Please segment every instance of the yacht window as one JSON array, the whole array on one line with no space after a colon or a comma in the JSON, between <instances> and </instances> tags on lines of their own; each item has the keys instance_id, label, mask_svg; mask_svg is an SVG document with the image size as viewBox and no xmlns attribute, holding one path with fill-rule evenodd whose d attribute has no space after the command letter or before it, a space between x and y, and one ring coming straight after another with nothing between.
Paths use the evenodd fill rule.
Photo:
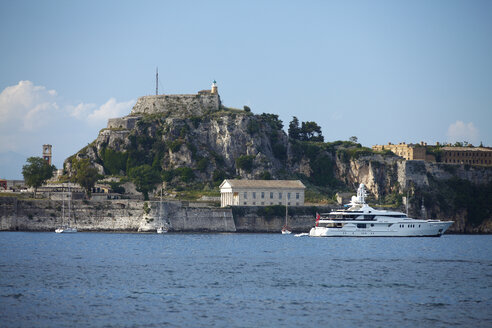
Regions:
<instances>
[{"instance_id":1,"label":"yacht window","mask_svg":"<svg viewBox=\"0 0 492 328\"><path fill-rule=\"evenodd\" d=\"M374 224L371 224L371 227L374 227Z\"/></svg>"},{"instance_id":2,"label":"yacht window","mask_svg":"<svg viewBox=\"0 0 492 328\"><path fill-rule=\"evenodd\" d=\"M357 224L357 228L366 228L366 224Z\"/></svg>"}]
</instances>

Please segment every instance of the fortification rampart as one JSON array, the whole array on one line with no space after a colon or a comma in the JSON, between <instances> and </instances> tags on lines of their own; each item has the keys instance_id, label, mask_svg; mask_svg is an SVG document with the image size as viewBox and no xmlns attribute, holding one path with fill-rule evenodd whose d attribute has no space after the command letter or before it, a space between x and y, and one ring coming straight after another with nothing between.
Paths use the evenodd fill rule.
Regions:
<instances>
[{"instance_id":1,"label":"fortification rampart","mask_svg":"<svg viewBox=\"0 0 492 328\"><path fill-rule=\"evenodd\" d=\"M108 119L107 128L110 129L126 129L130 130L134 128L136 123L141 117L139 116L124 116L126 117L118 118L114 118Z\"/></svg>"},{"instance_id":2,"label":"fortification rampart","mask_svg":"<svg viewBox=\"0 0 492 328\"><path fill-rule=\"evenodd\" d=\"M154 114L158 113L188 116L200 116L210 111L217 111L220 107L220 98L218 94L206 93L199 93L197 94L169 95L145 96L139 98L132 110L130 115L149 114Z\"/></svg>"}]
</instances>

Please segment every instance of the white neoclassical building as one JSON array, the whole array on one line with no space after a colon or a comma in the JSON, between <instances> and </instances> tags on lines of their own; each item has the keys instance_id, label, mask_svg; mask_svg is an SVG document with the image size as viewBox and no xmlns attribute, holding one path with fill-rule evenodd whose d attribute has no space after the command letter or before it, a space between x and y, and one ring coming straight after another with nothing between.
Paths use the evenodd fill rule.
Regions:
<instances>
[{"instance_id":1,"label":"white neoclassical building","mask_svg":"<svg viewBox=\"0 0 492 328\"><path fill-rule=\"evenodd\" d=\"M232 206L260 206L279 205L300 206L304 205L304 195L305 187L300 180L248 180L226 179L220 184L221 198L221 207Z\"/></svg>"}]
</instances>

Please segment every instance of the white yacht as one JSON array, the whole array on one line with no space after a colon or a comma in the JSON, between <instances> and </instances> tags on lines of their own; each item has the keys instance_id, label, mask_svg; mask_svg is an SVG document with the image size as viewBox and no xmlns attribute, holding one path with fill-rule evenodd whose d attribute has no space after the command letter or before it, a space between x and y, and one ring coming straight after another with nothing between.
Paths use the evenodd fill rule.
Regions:
<instances>
[{"instance_id":1,"label":"white yacht","mask_svg":"<svg viewBox=\"0 0 492 328\"><path fill-rule=\"evenodd\" d=\"M364 202L367 195L364 184L360 184L357 192L357 196L352 196L351 202L347 205L349 208L345 210L336 210L324 215L317 214L316 225L310 231L309 235L313 237L339 237L344 236L367 237L386 237L435 236L440 237L453 223L453 221L427 220L422 220L409 218L406 214L399 212L381 210L373 209Z\"/></svg>"}]
</instances>

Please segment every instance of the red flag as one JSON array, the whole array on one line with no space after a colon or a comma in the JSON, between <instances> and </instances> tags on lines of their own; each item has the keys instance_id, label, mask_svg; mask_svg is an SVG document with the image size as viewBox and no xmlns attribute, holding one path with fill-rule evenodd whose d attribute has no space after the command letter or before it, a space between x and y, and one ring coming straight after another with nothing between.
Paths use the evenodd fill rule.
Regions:
<instances>
[{"instance_id":1,"label":"red flag","mask_svg":"<svg viewBox=\"0 0 492 328\"><path fill-rule=\"evenodd\" d=\"M319 221L321 217L319 213L316 213L316 222L315 226L318 226Z\"/></svg>"}]
</instances>

